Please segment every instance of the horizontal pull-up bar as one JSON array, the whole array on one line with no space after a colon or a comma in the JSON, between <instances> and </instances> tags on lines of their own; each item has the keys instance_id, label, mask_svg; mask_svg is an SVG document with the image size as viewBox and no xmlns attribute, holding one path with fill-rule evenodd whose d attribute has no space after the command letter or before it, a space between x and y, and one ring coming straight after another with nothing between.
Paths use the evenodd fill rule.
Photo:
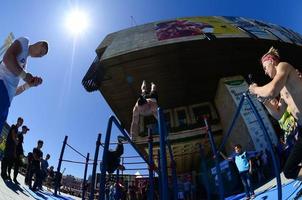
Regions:
<instances>
[{"instance_id":1,"label":"horizontal pull-up bar","mask_svg":"<svg viewBox=\"0 0 302 200\"><path fill-rule=\"evenodd\" d=\"M77 153L83 157L86 158L86 156L85 156L74 148L72 146L67 143L65 144Z\"/></svg>"},{"instance_id":2,"label":"horizontal pull-up bar","mask_svg":"<svg viewBox=\"0 0 302 200\"><path fill-rule=\"evenodd\" d=\"M130 162L128 163L122 163L126 165L127 164L127 165L136 164L148 164L145 162Z\"/></svg>"},{"instance_id":3,"label":"horizontal pull-up bar","mask_svg":"<svg viewBox=\"0 0 302 200\"><path fill-rule=\"evenodd\" d=\"M122 170L125 171L129 171L142 170L148 170L148 168L133 168L129 169Z\"/></svg>"},{"instance_id":4,"label":"horizontal pull-up bar","mask_svg":"<svg viewBox=\"0 0 302 200\"><path fill-rule=\"evenodd\" d=\"M67 160L62 159L62 161L71 163L82 164L86 164L86 162L75 161ZM90 165L94 163L88 163Z\"/></svg>"}]
</instances>

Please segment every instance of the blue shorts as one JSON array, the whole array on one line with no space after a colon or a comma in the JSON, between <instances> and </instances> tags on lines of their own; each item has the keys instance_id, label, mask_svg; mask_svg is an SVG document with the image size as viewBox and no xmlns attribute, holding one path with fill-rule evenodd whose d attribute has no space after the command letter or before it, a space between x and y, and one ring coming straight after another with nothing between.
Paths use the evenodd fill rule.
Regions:
<instances>
[{"instance_id":1,"label":"blue shorts","mask_svg":"<svg viewBox=\"0 0 302 200\"><path fill-rule=\"evenodd\" d=\"M4 80L0 80L0 135L1 137L2 130L7 118L10 105L10 101L9 99L7 90L5 85L3 81Z\"/></svg>"}]
</instances>

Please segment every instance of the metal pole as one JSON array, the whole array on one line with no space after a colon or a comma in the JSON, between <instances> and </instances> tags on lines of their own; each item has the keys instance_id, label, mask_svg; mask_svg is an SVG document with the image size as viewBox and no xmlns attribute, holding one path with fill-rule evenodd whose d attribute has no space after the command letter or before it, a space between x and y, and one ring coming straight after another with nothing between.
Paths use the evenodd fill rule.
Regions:
<instances>
[{"instance_id":1,"label":"metal pole","mask_svg":"<svg viewBox=\"0 0 302 200\"><path fill-rule=\"evenodd\" d=\"M163 194L162 189L163 191L162 186L161 178L162 174L160 169L161 169L160 156L160 152L159 148L157 153L158 157L158 160L157 158L158 162L158 178L159 192L159 199L162 199Z\"/></svg>"},{"instance_id":2,"label":"metal pole","mask_svg":"<svg viewBox=\"0 0 302 200\"><path fill-rule=\"evenodd\" d=\"M178 199L178 186L177 179L176 166L176 162L175 162L171 146L169 141L167 139L167 144L169 151L171 162L172 177L173 185L173 189L174 199Z\"/></svg>"},{"instance_id":3,"label":"metal pole","mask_svg":"<svg viewBox=\"0 0 302 200\"><path fill-rule=\"evenodd\" d=\"M204 120L207 130L211 145L212 149L212 151L215 157L216 175L218 176L219 192L220 199L223 200L224 198L224 193L223 182L221 174L220 164L218 160L218 156L217 152L216 147L213 136L212 135L210 126L208 124L207 120L207 116L204 116ZM215 181L216 183L216 180Z\"/></svg>"},{"instance_id":4,"label":"metal pole","mask_svg":"<svg viewBox=\"0 0 302 200\"><path fill-rule=\"evenodd\" d=\"M205 162L204 148L203 147L200 143L199 145L201 160L201 167L203 172L204 170L205 175L204 173L203 179L203 183L206 189L207 195L207 199L209 200L211 199L210 188L208 183L210 182L209 178L208 177L208 173L207 173L208 171L207 166Z\"/></svg>"},{"instance_id":5,"label":"metal pole","mask_svg":"<svg viewBox=\"0 0 302 200\"><path fill-rule=\"evenodd\" d=\"M112 124L112 122L114 118L112 115L109 119L107 126L106 134L105 139L105 143L103 151L102 161L101 170L100 184L99 191L99 200L104 200L105 198L105 188L106 176L106 172L108 156L109 146L111 134Z\"/></svg>"},{"instance_id":6,"label":"metal pole","mask_svg":"<svg viewBox=\"0 0 302 200\"><path fill-rule=\"evenodd\" d=\"M279 160L276 156L273 149L273 145L270 138L265 126L260 115L259 114L254 104L251 99L247 93L243 93L243 95L248 101L248 102L250 105L263 131L265 138L266 141L270 150L270 151L272 158L274 170L277 182L278 196L278 200L281 200L282 198L282 193L281 182L280 173Z\"/></svg>"},{"instance_id":7,"label":"metal pole","mask_svg":"<svg viewBox=\"0 0 302 200\"><path fill-rule=\"evenodd\" d=\"M87 190L86 183L87 172L89 159L89 153L87 153L86 162L85 164L84 177L82 185L82 200L85 200L86 190Z\"/></svg>"},{"instance_id":8,"label":"metal pole","mask_svg":"<svg viewBox=\"0 0 302 200\"><path fill-rule=\"evenodd\" d=\"M158 108L158 121L160 140L160 153L161 177L162 195L162 196L161 200L168 200L168 182L167 169L166 150L166 130L165 121L163 117L162 110L161 108Z\"/></svg>"},{"instance_id":9,"label":"metal pole","mask_svg":"<svg viewBox=\"0 0 302 200\"><path fill-rule=\"evenodd\" d=\"M154 168L153 153L153 137L151 132L151 128L148 128L148 142L149 158L149 192L148 199L150 200L154 200L154 179L153 172Z\"/></svg>"},{"instance_id":10,"label":"metal pole","mask_svg":"<svg viewBox=\"0 0 302 200\"><path fill-rule=\"evenodd\" d=\"M54 195L57 196L57 192L60 184L59 181L60 174L59 174L61 170L61 166L64 153L65 149L65 147L67 143L68 136L65 136L62 147L61 151L58 165L57 169L56 178L55 186Z\"/></svg>"},{"instance_id":11,"label":"metal pole","mask_svg":"<svg viewBox=\"0 0 302 200\"><path fill-rule=\"evenodd\" d=\"M93 200L94 199L95 183L96 175L96 171L98 159L99 149L101 142L101 134L98 134L98 137L96 142L96 146L94 158L92 174L91 187L90 191L90 195L89 200Z\"/></svg>"}]
</instances>

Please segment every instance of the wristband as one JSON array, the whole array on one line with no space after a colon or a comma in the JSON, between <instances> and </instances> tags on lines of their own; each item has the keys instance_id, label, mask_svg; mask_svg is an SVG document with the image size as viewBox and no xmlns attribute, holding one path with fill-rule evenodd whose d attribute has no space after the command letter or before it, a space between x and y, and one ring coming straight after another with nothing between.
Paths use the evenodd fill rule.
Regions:
<instances>
[{"instance_id":1,"label":"wristband","mask_svg":"<svg viewBox=\"0 0 302 200\"><path fill-rule=\"evenodd\" d=\"M24 80L26 76L27 72L26 74L26 71L22 70L20 74L19 75L20 78Z\"/></svg>"}]
</instances>

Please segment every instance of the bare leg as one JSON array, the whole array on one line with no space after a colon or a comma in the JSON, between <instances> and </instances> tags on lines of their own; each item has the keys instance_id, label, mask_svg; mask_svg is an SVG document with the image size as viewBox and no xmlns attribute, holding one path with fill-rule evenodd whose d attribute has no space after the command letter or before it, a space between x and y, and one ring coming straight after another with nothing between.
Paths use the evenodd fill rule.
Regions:
<instances>
[{"instance_id":1,"label":"bare leg","mask_svg":"<svg viewBox=\"0 0 302 200\"><path fill-rule=\"evenodd\" d=\"M134 107L133 111L132 124L131 122L130 134L132 141L134 137L137 136L138 136L139 128L139 112L137 103Z\"/></svg>"},{"instance_id":2,"label":"bare leg","mask_svg":"<svg viewBox=\"0 0 302 200\"><path fill-rule=\"evenodd\" d=\"M153 117L154 116L156 120L158 119L157 110L158 109L153 109L152 112Z\"/></svg>"},{"instance_id":3,"label":"bare leg","mask_svg":"<svg viewBox=\"0 0 302 200\"><path fill-rule=\"evenodd\" d=\"M297 179L297 180L302 181L302 170L301 168L298 174Z\"/></svg>"},{"instance_id":4,"label":"bare leg","mask_svg":"<svg viewBox=\"0 0 302 200\"><path fill-rule=\"evenodd\" d=\"M156 86L152 81L151 83L151 92L157 91L156 90Z\"/></svg>"},{"instance_id":5,"label":"bare leg","mask_svg":"<svg viewBox=\"0 0 302 200\"><path fill-rule=\"evenodd\" d=\"M146 82L144 79L141 86L141 91L143 95L147 90Z\"/></svg>"}]
</instances>

